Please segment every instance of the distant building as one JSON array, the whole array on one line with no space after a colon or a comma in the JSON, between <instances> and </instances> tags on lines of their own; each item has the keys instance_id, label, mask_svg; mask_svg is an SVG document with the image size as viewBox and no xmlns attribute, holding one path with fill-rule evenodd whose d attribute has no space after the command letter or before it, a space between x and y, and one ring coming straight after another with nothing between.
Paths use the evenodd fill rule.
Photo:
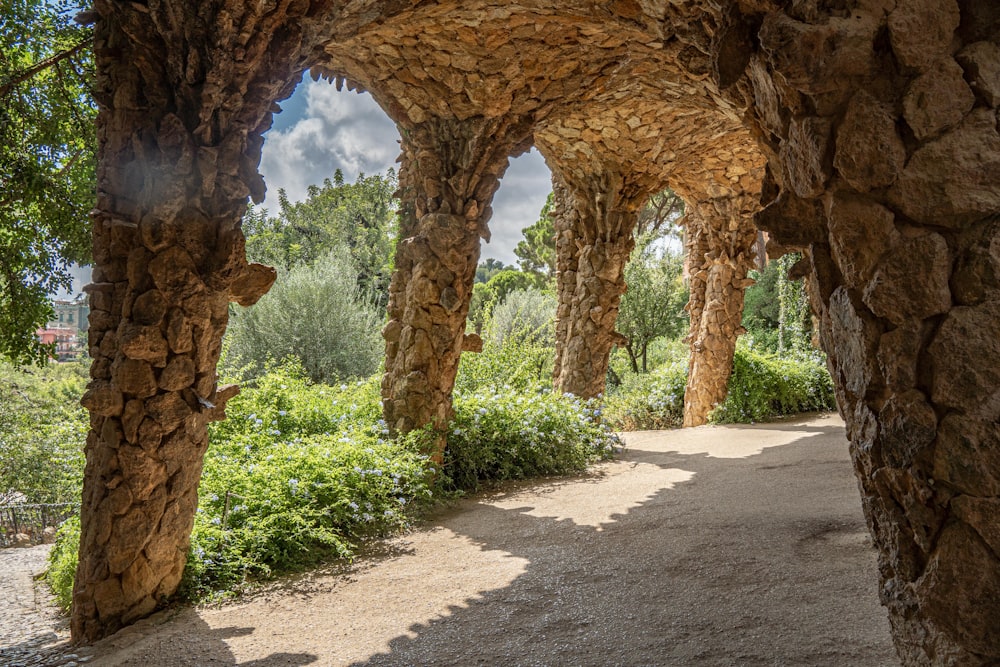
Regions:
<instances>
[{"instance_id":1,"label":"distant building","mask_svg":"<svg viewBox=\"0 0 1000 667\"><path fill-rule=\"evenodd\" d=\"M53 303L54 315L45 328L67 328L72 329L76 332L86 332L89 325L88 321L89 311L88 297L84 294L80 294L72 299L56 299Z\"/></svg>"},{"instance_id":2,"label":"distant building","mask_svg":"<svg viewBox=\"0 0 1000 667\"><path fill-rule=\"evenodd\" d=\"M86 351L86 333L89 327L89 307L87 295L81 294L72 299L56 299L53 303L54 315L44 328L36 331L36 335L42 344L55 344L57 360L63 361L77 357Z\"/></svg>"}]
</instances>

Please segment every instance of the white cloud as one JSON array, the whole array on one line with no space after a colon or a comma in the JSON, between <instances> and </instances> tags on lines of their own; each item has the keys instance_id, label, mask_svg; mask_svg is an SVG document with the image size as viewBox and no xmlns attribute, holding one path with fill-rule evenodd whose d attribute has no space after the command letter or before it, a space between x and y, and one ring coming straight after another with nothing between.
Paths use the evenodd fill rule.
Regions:
<instances>
[{"instance_id":1,"label":"white cloud","mask_svg":"<svg viewBox=\"0 0 1000 667\"><path fill-rule=\"evenodd\" d=\"M343 171L346 180L353 181L359 173L374 174L394 166L399 153L398 132L394 124L368 95L346 91L338 92L334 86L324 81L308 81L300 86L295 95L305 95L306 101L303 116L283 130L273 130L266 135L261 164L261 171L268 186L268 195L264 206L276 206L278 189L284 189L292 201L304 199L309 185L319 185L339 168Z\"/></svg>"},{"instance_id":2,"label":"white cloud","mask_svg":"<svg viewBox=\"0 0 1000 667\"><path fill-rule=\"evenodd\" d=\"M308 80L298 87L292 100L287 101L285 114L299 113L300 117L281 119L283 128L270 131L265 137L261 167L268 189L264 207L276 208L278 189L283 188L292 201L304 199L309 185L319 185L339 167L349 183L361 172L370 174L383 172L390 167L397 168L399 134L394 124L368 94L359 94L345 90L339 92L329 82ZM492 257L509 264L517 263L512 250L522 237L521 229L535 222L551 188L549 171L538 153L533 151L512 161L493 202L494 214L491 223L492 241L482 246L482 258ZM304 106L295 98L304 96Z\"/></svg>"}]
</instances>

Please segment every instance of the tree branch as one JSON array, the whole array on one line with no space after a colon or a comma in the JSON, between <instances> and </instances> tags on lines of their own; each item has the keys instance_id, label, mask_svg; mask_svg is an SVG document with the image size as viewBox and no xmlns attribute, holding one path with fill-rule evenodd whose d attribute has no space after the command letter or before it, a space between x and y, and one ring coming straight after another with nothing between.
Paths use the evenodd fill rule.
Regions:
<instances>
[{"instance_id":1,"label":"tree branch","mask_svg":"<svg viewBox=\"0 0 1000 667\"><path fill-rule=\"evenodd\" d=\"M91 45L91 40L88 39L81 42L69 49L55 54L41 61L24 71L15 75L0 87L0 99L7 97L16 86L30 79L40 72L59 63L64 60L72 57Z\"/></svg>"}]
</instances>

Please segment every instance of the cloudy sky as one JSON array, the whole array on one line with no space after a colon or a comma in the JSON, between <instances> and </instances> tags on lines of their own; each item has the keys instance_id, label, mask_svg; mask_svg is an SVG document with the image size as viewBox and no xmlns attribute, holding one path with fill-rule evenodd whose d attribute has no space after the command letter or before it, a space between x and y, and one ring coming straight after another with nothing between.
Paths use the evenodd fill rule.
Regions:
<instances>
[{"instance_id":1,"label":"cloudy sky","mask_svg":"<svg viewBox=\"0 0 1000 667\"><path fill-rule=\"evenodd\" d=\"M282 187L293 201L303 199L310 184L320 184L340 167L347 182L353 182L359 173L374 174L398 166L395 161L399 154L399 135L394 125L368 94L337 90L332 84L322 80L314 82L307 77L290 99L281 104L284 111L276 116L273 128L266 134L261 167L268 189L264 207L276 210L278 189ZM512 251L522 236L520 230L535 221L551 188L549 170L536 150L512 161L493 203L494 213L491 223L492 240L482 247L481 258L493 257L509 264L517 263Z\"/></svg>"}]
</instances>

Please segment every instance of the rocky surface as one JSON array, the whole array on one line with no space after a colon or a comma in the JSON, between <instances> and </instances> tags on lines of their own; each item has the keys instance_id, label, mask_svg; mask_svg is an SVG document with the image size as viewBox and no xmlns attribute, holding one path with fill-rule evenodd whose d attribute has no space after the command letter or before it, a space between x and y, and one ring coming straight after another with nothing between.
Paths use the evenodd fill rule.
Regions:
<instances>
[{"instance_id":1,"label":"rocky surface","mask_svg":"<svg viewBox=\"0 0 1000 667\"><path fill-rule=\"evenodd\" d=\"M990 512L997 502L996 491L979 485L984 441L996 444L1000 375L995 369L998 318L995 244L998 188L992 175L1000 153L996 101L991 94L999 13L974 8L978 3L930 0L900 0L894 3L856 2L843 12L768 14L761 28L762 52L781 109L799 110L781 118L760 117L784 159L785 170L770 170L764 189L782 192L757 218L779 244L805 249L815 290L811 291L848 428L868 521L880 551L881 599L889 610L898 649L905 664L987 665L1000 658L1000 559L993 546L1000 516ZM845 64L822 83L803 68L817 48L818 40L830 47L825 62ZM805 124L831 130L805 135L793 128ZM900 67L880 66L890 56Z\"/></svg>"},{"instance_id":2,"label":"rocky surface","mask_svg":"<svg viewBox=\"0 0 1000 667\"><path fill-rule=\"evenodd\" d=\"M12 548L0 549L0 590L4 591L0 599L0 663L6 667L75 667L88 663L92 658L92 652L88 648L76 649L70 645L69 620L54 606L51 594L42 583L35 581L35 576L45 570L50 546L41 545L27 548Z\"/></svg>"},{"instance_id":3,"label":"rocky surface","mask_svg":"<svg viewBox=\"0 0 1000 667\"><path fill-rule=\"evenodd\" d=\"M688 378L684 401L684 427L706 425L710 412L725 399L732 369L737 337L743 332L742 321L744 291L753 283L747 272L756 265L757 229L748 223L759 208L758 197L751 194L732 195L713 198L705 197L687 205L684 219L687 272L689 277L690 295L687 308L690 318L690 331L687 338L691 351Z\"/></svg>"}]
</instances>

